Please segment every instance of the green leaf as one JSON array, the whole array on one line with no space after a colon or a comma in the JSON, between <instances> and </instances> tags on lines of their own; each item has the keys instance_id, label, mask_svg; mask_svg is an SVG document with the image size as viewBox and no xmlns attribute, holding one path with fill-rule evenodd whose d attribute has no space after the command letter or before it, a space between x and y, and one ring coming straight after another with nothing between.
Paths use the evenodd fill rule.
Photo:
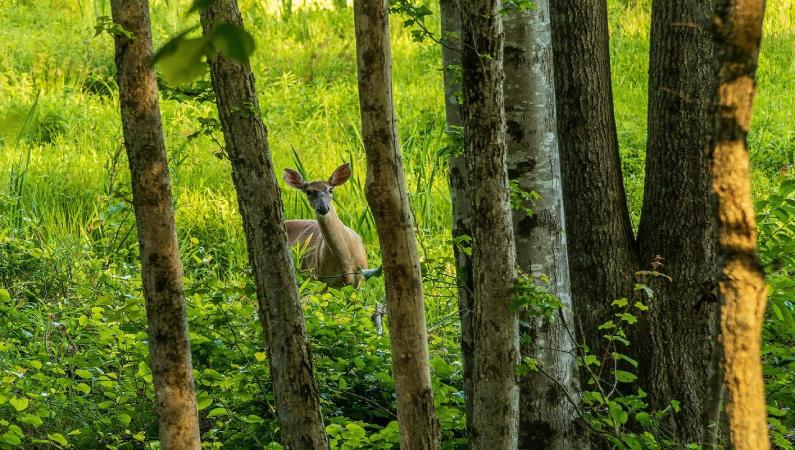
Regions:
<instances>
[{"instance_id":1,"label":"green leaf","mask_svg":"<svg viewBox=\"0 0 795 450\"><path fill-rule=\"evenodd\" d=\"M228 411L224 408L215 408L210 411L206 417L211 418L224 415L228 415Z\"/></svg>"},{"instance_id":2,"label":"green leaf","mask_svg":"<svg viewBox=\"0 0 795 450\"><path fill-rule=\"evenodd\" d=\"M179 34L170 40L158 50L153 59L152 64L157 66L161 74L169 84L178 85L190 82L200 77L206 72L207 66L203 60L210 48L208 40L203 37L190 38L186 36L194 29L189 29Z\"/></svg>"},{"instance_id":3,"label":"green leaf","mask_svg":"<svg viewBox=\"0 0 795 450\"><path fill-rule=\"evenodd\" d=\"M9 400L10 403L15 409L18 412L25 410L28 406L29 405L29 401L27 398L23 397L14 397Z\"/></svg>"},{"instance_id":4,"label":"green leaf","mask_svg":"<svg viewBox=\"0 0 795 450\"><path fill-rule=\"evenodd\" d=\"M615 328L616 327L615 323L611 320L608 321L602 324L598 327L599 330L610 329Z\"/></svg>"},{"instance_id":5,"label":"green leaf","mask_svg":"<svg viewBox=\"0 0 795 450\"><path fill-rule=\"evenodd\" d=\"M626 383L630 383L636 380L637 376L630 372L619 370L614 370L615 377L617 382Z\"/></svg>"},{"instance_id":6,"label":"green leaf","mask_svg":"<svg viewBox=\"0 0 795 450\"><path fill-rule=\"evenodd\" d=\"M617 315L620 319L628 323L629 324L634 324L638 321L637 317L632 314L628 313L621 313Z\"/></svg>"},{"instance_id":7,"label":"green leaf","mask_svg":"<svg viewBox=\"0 0 795 450\"><path fill-rule=\"evenodd\" d=\"M117 420L118 418L119 422L126 426L130 424L131 420L131 416L125 413L121 413L117 415Z\"/></svg>"},{"instance_id":8,"label":"green leaf","mask_svg":"<svg viewBox=\"0 0 795 450\"><path fill-rule=\"evenodd\" d=\"M642 425L646 427L650 427L652 424L652 419L650 414L646 412L638 412L635 416L636 421L640 423Z\"/></svg>"},{"instance_id":9,"label":"green leaf","mask_svg":"<svg viewBox=\"0 0 795 450\"><path fill-rule=\"evenodd\" d=\"M212 42L216 50L224 55L237 61L243 63L247 62L249 57L253 52L255 48L255 42L252 36L245 30L241 27L233 24L224 23L216 26L213 32L212 38Z\"/></svg>"},{"instance_id":10,"label":"green leaf","mask_svg":"<svg viewBox=\"0 0 795 450\"><path fill-rule=\"evenodd\" d=\"M255 415L252 414L245 417L244 420L247 423L258 424L262 424L265 422L263 418L259 416Z\"/></svg>"},{"instance_id":11,"label":"green leaf","mask_svg":"<svg viewBox=\"0 0 795 450\"><path fill-rule=\"evenodd\" d=\"M628 415L619 404L611 400L608 404L608 411L611 417L617 425L622 425L626 423L628 419Z\"/></svg>"},{"instance_id":12,"label":"green leaf","mask_svg":"<svg viewBox=\"0 0 795 450\"><path fill-rule=\"evenodd\" d=\"M79 383L73 387L76 390L85 394L87 394L91 392L91 388L85 383Z\"/></svg>"},{"instance_id":13,"label":"green leaf","mask_svg":"<svg viewBox=\"0 0 795 450\"><path fill-rule=\"evenodd\" d=\"M586 355L584 360L586 365L593 365L600 366L601 364L597 356L589 354L590 355Z\"/></svg>"},{"instance_id":14,"label":"green leaf","mask_svg":"<svg viewBox=\"0 0 795 450\"><path fill-rule=\"evenodd\" d=\"M37 427L42 426L43 422L41 418L35 415L24 415L18 419L20 422Z\"/></svg>"},{"instance_id":15,"label":"green leaf","mask_svg":"<svg viewBox=\"0 0 795 450\"><path fill-rule=\"evenodd\" d=\"M619 308L621 308L627 306L628 302L628 298L621 298L615 300L610 304Z\"/></svg>"},{"instance_id":16,"label":"green leaf","mask_svg":"<svg viewBox=\"0 0 795 450\"><path fill-rule=\"evenodd\" d=\"M197 398L197 405L199 410L202 410L210 406L213 402L213 398L208 396L201 396Z\"/></svg>"},{"instance_id":17,"label":"green leaf","mask_svg":"<svg viewBox=\"0 0 795 450\"><path fill-rule=\"evenodd\" d=\"M254 354L255 359L259 362L265 361L266 357L265 353L261 352L258 352Z\"/></svg>"},{"instance_id":18,"label":"green leaf","mask_svg":"<svg viewBox=\"0 0 795 450\"><path fill-rule=\"evenodd\" d=\"M11 296L8 290L1 288L0 289L0 302L2 302L9 301L11 298Z\"/></svg>"},{"instance_id":19,"label":"green leaf","mask_svg":"<svg viewBox=\"0 0 795 450\"><path fill-rule=\"evenodd\" d=\"M93 378L93 377L90 371L82 369L79 369L74 371L75 374L84 379L89 379Z\"/></svg>"},{"instance_id":20,"label":"green leaf","mask_svg":"<svg viewBox=\"0 0 795 450\"><path fill-rule=\"evenodd\" d=\"M48 438L52 441L56 442L64 447L68 445L68 441L67 440L64 436L59 433L51 433L53 434L48 434Z\"/></svg>"},{"instance_id":21,"label":"green leaf","mask_svg":"<svg viewBox=\"0 0 795 450\"><path fill-rule=\"evenodd\" d=\"M0 442L2 442L15 446L21 445L22 442L20 437L14 433L8 431L0 436Z\"/></svg>"}]
</instances>

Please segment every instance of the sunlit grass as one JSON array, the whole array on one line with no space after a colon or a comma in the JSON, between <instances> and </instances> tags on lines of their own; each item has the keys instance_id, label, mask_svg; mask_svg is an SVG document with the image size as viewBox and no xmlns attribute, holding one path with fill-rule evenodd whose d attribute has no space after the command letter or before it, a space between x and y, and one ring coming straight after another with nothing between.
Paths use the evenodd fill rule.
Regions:
<instances>
[{"instance_id":1,"label":"sunlit grass","mask_svg":"<svg viewBox=\"0 0 795 450\"><path fill-rule=\"evenodd\" d=\"M38 224L40 235L56 240L82 231L100 213L111 176L116 190L125 191L128 183L124 158L111 169L108 163L123 143L115 96L112 40L106 35L94 37L92 28L97 16L110 14L107 3L100 1L36 0L20 4L9 0L2 21L0 59L0 166L10 167L31 150L31 159L19 203L24 214ZM344 221L362 233L372 254L377 247L375 231L364 197L365 160L360 136L351 9L338 10L325 3L294 1L291 16L282 15L283 1L259 2L241 1L246 27L252 32L258 44L252 63L257 77L260 102L269 130L271 150L279 178L282 169L294 165L296 154L312 178L325 178L342 161L351 161L355 169L352 181L337 193L338 210ZM412 206L423 237L439 243L447 240L449 207L444 158L438 156L443 143L444 119L439 49L432 42L414 43L396 16L392 29L396 105ZM196 118L215 116L214 104L163 100L161 106L173 177L180 234L226 239L237 250L244 249L228 162L215 157L218 147L210 138L187 139L197 128ZM795 8L792 0L769 4L759 74L759 89L750 140L758 188L765 189L767 179L789 170L795 156L795 126L791 111L795 109L795 38L790 26ZM650 1L610 1L612 70L616 115L631 213L637 221L641 203L646 132L646 108ZM153 29L156 46L174 33L195 24L197 18L184 15L188 2L152 1ZM287 218L312 217L298 192L283 191ZM33 132L19 143L17 137L36 96L40 95ZM8 186L9 170L1 170L0 187Z\"/></svg>"}]
</instances>

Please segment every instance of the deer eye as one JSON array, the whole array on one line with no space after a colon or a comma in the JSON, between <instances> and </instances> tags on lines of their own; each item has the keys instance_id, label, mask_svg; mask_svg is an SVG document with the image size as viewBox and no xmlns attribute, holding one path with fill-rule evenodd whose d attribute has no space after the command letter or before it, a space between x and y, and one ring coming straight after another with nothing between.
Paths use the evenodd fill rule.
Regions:
<instances>
[{"instance_id":1,"label":"deer eye","mask_svg":"<svg viewBox=\"0 0 795 450\"><path fill-rule=\"evenodd\" d=\"M328 191L329 193L333 193L334 189L333 187L329 188Z\"/></svg>"}]
</instances>

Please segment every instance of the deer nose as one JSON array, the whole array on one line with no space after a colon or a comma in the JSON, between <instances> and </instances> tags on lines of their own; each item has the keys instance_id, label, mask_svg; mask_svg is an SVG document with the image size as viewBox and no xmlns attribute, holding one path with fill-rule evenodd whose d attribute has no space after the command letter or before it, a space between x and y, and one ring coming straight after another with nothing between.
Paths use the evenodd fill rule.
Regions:
<instances>
[{"instance_id":1,"label":"deer nose","mask_svg":"<svg viewBox=\"0 0 795 450\"><path fill-rule=\"evenodd\" d=\"M327 206L319 206L316 208L316 212L321 215L324 215L328 213L329 209Z\"/></svg>"}]
</instances>

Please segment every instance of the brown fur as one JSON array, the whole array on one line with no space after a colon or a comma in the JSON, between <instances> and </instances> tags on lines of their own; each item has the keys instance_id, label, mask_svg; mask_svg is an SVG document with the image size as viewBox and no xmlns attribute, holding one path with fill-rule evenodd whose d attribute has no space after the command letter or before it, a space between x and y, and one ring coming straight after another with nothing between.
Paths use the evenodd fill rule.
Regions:
<instances>
[{"instance_id":1,"label":"brown fur","mask_svg":"<svg viewBox=\"0 0 795 450\"><path fill-rule=\"evenodd\" d=\"M367 267L367 257L361 237L354 231L341 222L331 202L333 188L346 182L350 175L350 167L346 164L337 168L328 181L304 182L302 177L296 172L289 169L285 170L284 179L287 184L306 193L311 204L316 213L316 220L289 220L285 222L290 246L299 244L306 247L302 260L302 269L308 271L315 277L333 287L348 285L358 286L364 279L359 272Z\"/></svg>"}]
</instances>

